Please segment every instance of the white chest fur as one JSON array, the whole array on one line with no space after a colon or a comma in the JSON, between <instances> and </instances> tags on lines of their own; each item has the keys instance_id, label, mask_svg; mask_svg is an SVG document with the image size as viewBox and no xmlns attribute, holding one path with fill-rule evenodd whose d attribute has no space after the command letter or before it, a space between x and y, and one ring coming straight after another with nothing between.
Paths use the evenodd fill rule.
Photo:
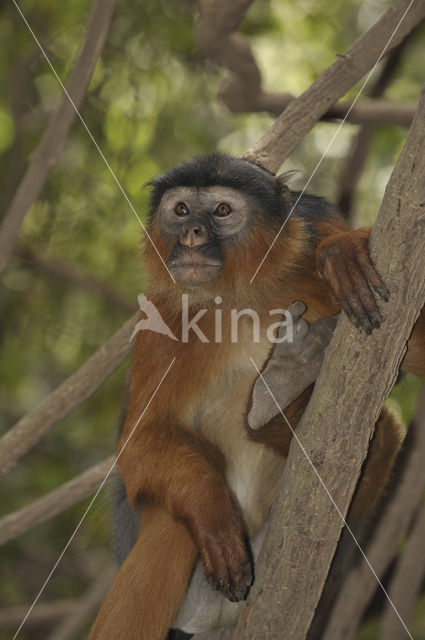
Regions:
<instances>
[{"instance_id":1,"label":"white chest fur","mask_svg":"<svg viewBox=\"0 0 425 640\"><path fill-rule=\"evenodd\" d=\"M268 355L272 345L264 337L258 344L254 343L250 340L236 350L237 357L227 359L222 376L207 388L197 404L192 409L189 422L193 428L217 446L224 454L226 461L226 476L228 485L240 507L248 534L252 537L261 529L275 497L285 460L264 446L249 440L246 431L246 408L257 373L250 356L260 370Z\"/></svg>"}]
</instances>

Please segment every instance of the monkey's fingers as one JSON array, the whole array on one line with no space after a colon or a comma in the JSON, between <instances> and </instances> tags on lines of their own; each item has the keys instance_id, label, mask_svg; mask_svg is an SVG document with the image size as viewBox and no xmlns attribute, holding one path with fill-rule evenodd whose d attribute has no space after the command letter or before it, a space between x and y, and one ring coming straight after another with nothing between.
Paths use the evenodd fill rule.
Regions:
<instances>
[{"instance_id":1,"label":"monkey's fingers","mask_svg":"<svg viewBox=\"0 0 425 640\"><path fill-rule=\"evenodd\" d=\"M205 521L197 526L192 532L200 554L206 578L219 591L232 602L243 600L247 594L253 578L250 555L246 543L242 527L231 500L223 496L220 511L211 510Z\"/></svg>"},{"instance_id":2,"label":"monkey's fingers","mask_svg":"<svg viewBox=\"0 0 425 640\"><path fill-rule=\"evenodd\" d=\"M353 267L349 274L355 288L356 294L368 316L370 322L373 328L379 328L382 318L375 295L372 290L371 284L361 267L353 265Z\"/></svg>"},{"instance_id":3,"label":"monkey's fingers","mask_svg":"<svg viewBox=\"0 0 425 640\"><path fill-rule=\"evenodd\" d=\"M231 601L236 602L244 599L252 583L252 573L251 562L245 544L242 540L230 540L224 531L222 535L218 535L215 539L211 539L206 549L205 545L201 551L201 557L204 565L205 575L215 588Z\"/></svg>"},{"instance_id":4,"label":"monkey's fingers","mask_svg":"<svg viewBox=\"0 0 425 640\"><path fill-rule=\"evenodd\" d=\"M356 255L361 269L371 288L386 302L389 300L390 292L375 268L371 260L367 251L363 251Z\"/></svg>"},{"instance_id":5,"label":"monkey's fingers","mask_svg":"<svg viewBox=\"0 0 425 640\"><path fill-rule=\"evenodd\" d=\"M328 283L339 303L342 309L346 314L352 323L358 327L359 323L354 312L351 305L345 296L346 288L343 281L336 270L330 269L327 266L321 273L321 275Z\"/></svg>"},{"instance_id":6,"label":"monkey's fingers","mask_svg":"<svg viewBox=\"0 0 425 640\"><path fill-rule=\"evenodd\" d=\"M335 278L335 287L334 292L338 299L342 307L354 324L362 329L369 335L371 334L375 325L371 319L376 317L376 312L379 313L373 294L372 301L368 300L370 306L364 306L363 302L367 297L362 284L351 278L351 274L344 266L339 274Z\"/></svg>"},{"instance_id":7,"label":"monkey's fingers","mask_svg":"<svg viewBox=\"0 0 425 640\"><path fill-rule=\"evenodd\" d=\"M368 247L370 229L359 229L358 230L336 234L322 242L318 251L318 261L319 275L327 280L343 309L355 325L360 327L369 334L380 325L382 319L375 295L376 294L387 302L389 296L389 292L382 279L377 272L370 258Z\"/></svg>"}]
</instances>

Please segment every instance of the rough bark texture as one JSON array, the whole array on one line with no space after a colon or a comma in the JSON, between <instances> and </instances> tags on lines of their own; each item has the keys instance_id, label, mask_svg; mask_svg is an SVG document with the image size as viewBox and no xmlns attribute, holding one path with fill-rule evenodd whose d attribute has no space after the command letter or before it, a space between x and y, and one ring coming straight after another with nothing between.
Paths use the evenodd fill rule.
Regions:
<instances>
[{"instance_id":1,"label":"rough bark texture","mask_svg":"<svg viewBox=\"0 0 425 640\"><path fill-rule=\"evenodd\" d=\"M406 534L412 518L422 499L425 488L425 392L423 392L413 423L410 429L414 429L413 442L408 461L394 495L377 526L370 544L367 548L367 556L378 577L382 577L396 553L400 542ZM350 573L345 581L330 615L329 621L322 640L351 640L377 587L376 579L366 563L362 561Z\"/></svg>"},{"instance_id":2,"label":"rough bark texture","mask_svg":"<svg viewBox=\"0 0 425 640\"><path fill-rule=\"evenodd\" d=\"M23 455L45 435L49 432L54 425L69 414L95 391L101 384L122 362L132 349L132 345L129 341L138 317L137 313L124 324L118 332L106 342L87 360L85 364L41 402L39 406L25 416L0 439L0 474L6 472L14 466L19 458Z\"/></svg>"},{"instance_id":3,"label":"rough bark texture","mask_svg":"<svg viewBox=\"0 0 425 640\"><path fill-rule=\"evenodd\" d=\"M20 229L29 208L37 198L48 176L56 163L58 156L77 114L68 97L64 93L58 106L51 116L47 128L39 145L32 155L31 161L25 174L18 188L0 227L0 272L4 267L7 257L11 252ZM67 84L67 90L77 110L82 103L101 52L108 32L114 6L116 0L97 0L91 16L84 45L81 54L73 68Z\"/></svg>"},{"instance_id":4,"label":"rough bark texture","mask_svg":"<svg viewBox=\"0 0 425 640\"><path fill-rule=\"evenodd\" d=\"M39 499L15 512L8 515L0 520L0 545L15 538L41 523L53 517L88 496L96 490L113 464L114 456L111 456Z\"/></svg>"},{"instance_id":5,"label":"rough bark texture","mask_svg":"<svg viewBox=\"0 0 425 640\"><path fill-rule=\"evenodd\" d=\"M256 569L256 582L240 617L234 638L254 640L280 637L284 629L285 640L301 640L305 638L322 590L343 524L341 515L345 517L366 455L370 438L384 401L395 382L412 328L425 302L425 179L425 93L423 89L419 106L407 140L387 187L382 205L371 237L371 254L392 294L389 303L385 306L383 327L368 337L356 330L345 317L341 318L329 348L310 403L296 432L304 450L293 441L282 481L281 492L274 506L269 527Z\"/></svg>"},{"instance_id":6,"label":"rough bark texture","mask_svg":"<svg viewBox=\"0 0 425 640\"><path fill-rule=\"evenodd\" d=\"M401 42L406 35L425 17L425 1L413 2L409 0L400 0L397 4L391 8L341 56L327 69L316 80L308 89L289 105L268 131L244 154L245 158L262 166L272 173L276 172L298 143L311 129L324 113L373 67L380 57Z\"/></svg>"}]
</instances>

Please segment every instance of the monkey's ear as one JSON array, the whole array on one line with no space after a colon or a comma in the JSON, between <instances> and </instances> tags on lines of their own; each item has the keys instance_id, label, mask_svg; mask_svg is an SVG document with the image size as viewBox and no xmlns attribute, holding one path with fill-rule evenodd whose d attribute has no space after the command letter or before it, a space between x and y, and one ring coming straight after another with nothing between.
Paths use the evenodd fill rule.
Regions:
<instances>
[{"instance_id":1,"label":"monkey's ear","mask_svg":"<svg viewBox=\"0 0 425 640\"><path fill-rule=\"evenodd\" d=\"M292 206L292 200L290 190L286 182L287 176L289 172L284 173L279 175L274 178L277 184L279 192L282 197L289 206Z\"/></svg>"},{"instance_id":2,"label":"monkey's ear","mask_svg":"<svg viewBox=\"0 0 425 640\"><path fill-rule=\"evenodd\" d=\"M276 180L278 184L282 186L282 190L288 190L289 188L287 184L295 174L300 173L301 173L301 171L296 169L292 169L285 172L276 176L275 179Z\"/></svg>"}]
</instances>

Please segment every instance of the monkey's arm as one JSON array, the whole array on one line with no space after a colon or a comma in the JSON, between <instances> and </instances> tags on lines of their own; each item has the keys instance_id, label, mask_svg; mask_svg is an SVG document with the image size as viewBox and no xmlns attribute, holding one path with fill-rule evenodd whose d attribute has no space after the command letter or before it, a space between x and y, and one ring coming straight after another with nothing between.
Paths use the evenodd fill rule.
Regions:
<instances>
[{"instance_id":1,"label":"monkey's arm","mask_svg":"<svg viewBox=\"0 0 425 640\"><path fill-rule=\"evenodd\" d=\"M90 640L126 640L133 637L142 640L163 640L184 596L198 551L207 576L217 589L233 601L242 599L252 581L251 566L240 521L224 480L221 455L210 443L176 423L172 423L159 413L153 421L156 409L132 436L128 446L123 447L135 424L134 417L137 403L133 403L121 435L118 451L120 472L126 486L128 500L133 507L142 499L147 502L142 511L140 531L136 542L117 574L100 610L90 635Z\"/></svg>"},{"instance_id":2,"label":"monkey's arm","mask_svg":"<svg viewBox=\"0 0 425 640\"><path fill-rule=\"evenodd\" d=\"M362 229L332 233L321 241L317 250L317 267L319 275L326 280L343 309L354 324L362 327L369 335L374 328L379 327L382 319L374 293L387 302L389 296L389 291L376 270L370 258L368 247L371 229L361 228ZM407 353L402 364L402 369L410 372L421 377L425 377L425 312L423 308L408 343Z\"/></svg>"},{"instance_id":3,"label":"monkey's arm","mask_svg":"<svg viewBox=\"0 0 425 640\"><path fill-rule=\"evenodd\" d=\"M129 502L132 507L139 501L162 505L175 520L184 524L191 534L201 558L207 578L227 597L232 601L243 599L252 580L251 567L240 519L227 487L223 473L224 465L222 455L212 444L197 434L176 423L156 418L155 422L144 424L141 430L133 436L131 446L125 448L119 458L120 472L125 483ZM129 427L124 426L119 448L127 440Z\"/></svg>"}]
</instances>

